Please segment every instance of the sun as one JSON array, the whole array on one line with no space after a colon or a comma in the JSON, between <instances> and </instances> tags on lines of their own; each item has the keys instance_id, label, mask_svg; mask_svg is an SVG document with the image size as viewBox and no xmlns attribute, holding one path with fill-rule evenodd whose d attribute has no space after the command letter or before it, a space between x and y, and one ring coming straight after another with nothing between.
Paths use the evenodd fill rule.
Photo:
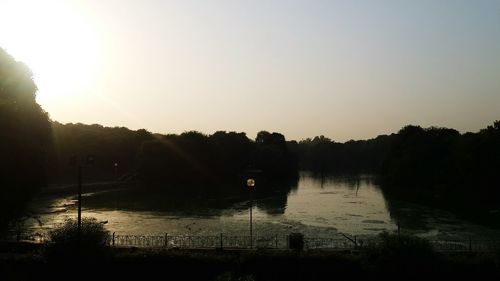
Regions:
<instances>
[{"instance_id":1,"label":"sun","mask_svg":"<svg viewBox=\"0 0 500 281\"><path fill-rule=\"evenodd\" d=\"M100 59L99 35L89 18L76 3L68 1L53 1L25 0L5 1L1 0L0 5L0 47L3 48L17 60L21 61L28 65L33 72L35 81L38 87L37 99L42 105L55 103L59 100L79 98L86 93L86 89L97 78Z\"/></svg>"}]
</instances>

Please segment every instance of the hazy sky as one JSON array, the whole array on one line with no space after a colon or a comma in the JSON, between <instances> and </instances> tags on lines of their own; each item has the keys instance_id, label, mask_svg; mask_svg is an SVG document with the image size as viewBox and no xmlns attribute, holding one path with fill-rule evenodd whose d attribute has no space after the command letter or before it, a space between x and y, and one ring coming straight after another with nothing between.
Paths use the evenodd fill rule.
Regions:
<instances>
[{"instance_id":1,"label":"hazy sky","mask_svg":"<svg viewBox=\"0 0 500 281\"><path fill-rule=\"evenodd\" d=\"M188 130L197 130L206 133L222 130L245 131L252 139L258 130L279 131L292 140L324 135L338 141L369 138L398 130L406 124L432 125L452 127L462 131L476 131L500 118L500 1L398 1L237 1L233 0L221 1L130 1L124 0L46 1L0 0L0 46L32 68L39 89L37 100L54 120L62 122L98 123L109 126L124 126L134 129L142 128L161 133L178 133Z\"/></svg>"}]
</instances>

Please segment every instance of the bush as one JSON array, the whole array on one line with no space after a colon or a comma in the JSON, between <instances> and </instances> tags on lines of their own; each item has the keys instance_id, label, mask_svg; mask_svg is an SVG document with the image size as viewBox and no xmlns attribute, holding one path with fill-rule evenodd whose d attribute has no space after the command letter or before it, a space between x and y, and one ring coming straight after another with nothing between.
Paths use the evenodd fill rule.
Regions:
<instances>
[{"instance_id":1,"label":"bush","mask_svg":"<svg viewBox=\"0 0 500 281\"><path fill-rule=\"evenodd\" d=\"M47 253L51 258L64 258L70 256L78 256L86 258L98 259L107 256L107 246L109 239L109 232L105 229L103 224L99 223L95 218L82 218L81 227L81 236L79 240L78 235L78 222L74 219L68 219L59 227L53 230L49 234L49 236L51 243L48 244Z\"/></svg>"},{"instance_id":2,"label":"bush","mask_svg":"<svg viewBox=\"0 0 500 281\"><path fill-rule=\"evenodd\" d=\"M381 242L378 247L379 252L385 255L392 256L426 256L433 255L434 251L431 245L428 240L414 236L405 234L397 235L399 234L391 234L387 232L382 232L379 236Z\"/></svg>"},{"instance_id":3,"label":"bush","mask_svg":"<svg viewBox=\"0 0 500 281\"><path fill-rule=\"evenodd\" d=\"M438 264L439 257L428 240L414 236L405 234L391 234L387 232L382 232L379 236L380 240L378 244L367 249L367 257L368 267L375 267L376 271L387 272L395 272L418 273L432 271L434 267Z\"/></svg>"}]
</instances>

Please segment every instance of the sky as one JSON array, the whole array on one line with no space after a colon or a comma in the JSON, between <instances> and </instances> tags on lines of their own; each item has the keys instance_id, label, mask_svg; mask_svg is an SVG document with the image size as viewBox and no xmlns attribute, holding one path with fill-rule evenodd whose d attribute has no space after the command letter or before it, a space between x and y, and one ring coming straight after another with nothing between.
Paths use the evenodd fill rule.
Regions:
<instances>
[{"instance_id":1,"label":"sky","mask_svg":"<svg viewBox=\"0 0 500 281\"><path fill-rule=\"evenodd\" d=\"M283 133L289 139L297 140L322 135L337 141L364 139L395 132L405 125L440 126L475 132L500 119L500 1L421 0L417 1L352 1L202 0L198 1L120 0L0 0L0 46L32 69L38 87L37 100L53 120L65 123L96 123L108 126L124 126L133 129L144 128L155 133L178 133L194 130L209 134L219 130L245 132L252 138L261 130Z\"/></svg>"}]
</instances>

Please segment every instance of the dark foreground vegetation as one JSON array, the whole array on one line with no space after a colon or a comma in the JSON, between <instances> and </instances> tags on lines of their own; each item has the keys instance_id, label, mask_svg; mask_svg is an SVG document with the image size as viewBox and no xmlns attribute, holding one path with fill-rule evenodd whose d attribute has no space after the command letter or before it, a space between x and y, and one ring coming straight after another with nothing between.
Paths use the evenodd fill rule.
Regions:
<instances>
[{"instance_id":1,"label":"dark foreground vegetation","mask_svg":"<svg viewBox=\"0 0 500 281\"><path fill-rule=\"evenodd\" d=\"M477 277L482 278L489 277L491 281L499 278L498 255L460 254L444 254L431 260L423 260L415 264L412 257L373 257L364 253L357 253L314 251L301 253L290 251L249 251L181 250L125 249L112 249L112 256L98 263L87 261L82 262L75 258L62 262L54 262L35 255L18 255L14 258L1 257L0 268L3 280L31 280L45 278L64 279L77 273L77 279L100 278L147 280L160 278L164 280L344 280L354 280L370 278L370 280L420 280L431 276L441 278Z\"/></svg>"},{"instance_id":2,"label":"dark foreground vegetation","mask_svg":"<svg viewBox=\"0 0 500 281\"><path fill-rule=\"evenodd\" d=\"M382 242L380 246L361 251L321 251L269 250L218 250L214 249L200 250L176 250L102 247L98 254L90 252L68 252L61 256L55 256L46 249L54 246L17 245L10 249L3 245L0 255L0 269L2 280L26 280L46 278L58 278L65 279L69 276L76 276L80 279L95 278L131 279L202 280L353 280L370 278L368 280L419 280L425 278L454 278L467 277L481 278L488 277L494 280L500 277L500 253L435 253L425 240L409 236L385 233L381 235Z\"/></svg>"},{"instance_id":3,"label":"dark foreground vegetation","mask_svg":"<svg viewBox=\"0 0 500 281\"><path fill-rule=\"evenodd\" d=\"M476 133L461 134L454 129L413 126L406 126L397 133L360 141L336 142L322 136L297 142L287 141L281 133L260 131L254 140L248 138L245 133L219 131L209 135L193 131L175 135L154 134L142 129L136 131L121 127L110 128L99 125L61 124L51 120L35 100L36 87L29 69L0 49L0 158L0 232L15 215L22 211L23 205L41 186L57 183L75 183L78 165L83 168L84 182L120 181L134 183L144 193L157 193L201 198L210 197L246 196L245 179L252 176L258 180L254 193L280 192L287 193L296 183L299 169L308 170L320 175L347 173L375 173L387 197L400 198L457 210L465 210L475 218L484 218L490 221L500 214L500 121Z\"/></svg>"}]
</instances>

